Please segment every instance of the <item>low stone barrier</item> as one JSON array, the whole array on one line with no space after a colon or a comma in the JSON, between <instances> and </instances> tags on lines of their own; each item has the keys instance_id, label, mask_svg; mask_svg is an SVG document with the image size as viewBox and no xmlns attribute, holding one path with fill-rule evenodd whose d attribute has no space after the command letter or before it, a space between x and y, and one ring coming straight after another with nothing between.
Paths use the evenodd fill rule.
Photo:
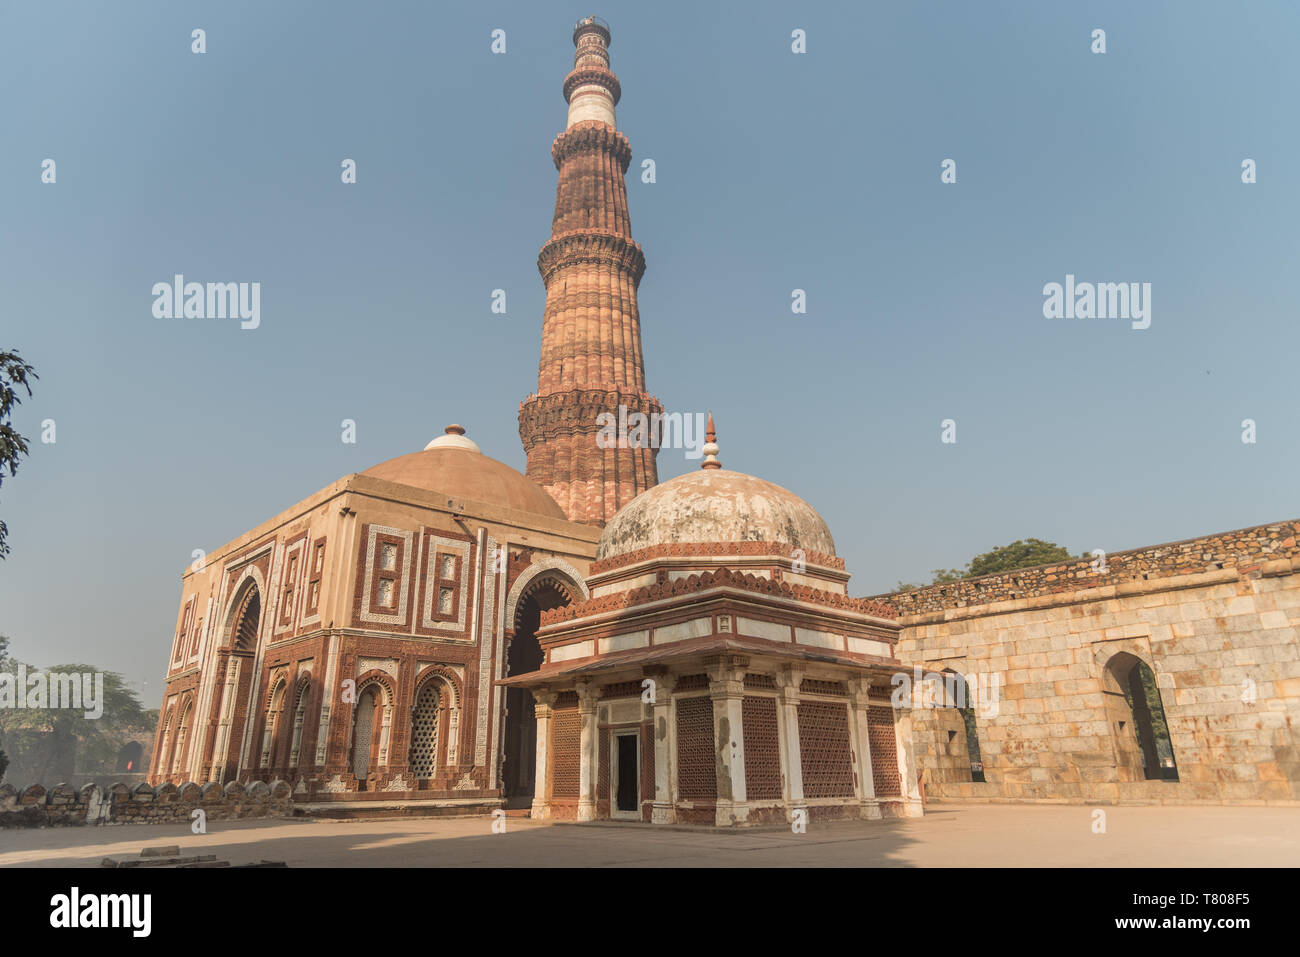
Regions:
<instances>
[{"instance_id":1,"label":"low stone barrier","mask_svg":"<svg viewBox=\"0 0 1300 957\"><path fill-rule=\"evenodd\" d=\"M167 783L154 787L142 782L133 788L121 782L104 788L91 783L77 790L61 782L48 791L38 783L19 790L8 784L0 784L0 828L69 826L92 824L167 823L190 823L194 809L201 809L209 820L289 817L293 814L290 784L281 779L269 784L260 780L246 785L233 781L223 786L213 782L202 785L191 782L178 785Z\"/></svg>"}]
</instances>

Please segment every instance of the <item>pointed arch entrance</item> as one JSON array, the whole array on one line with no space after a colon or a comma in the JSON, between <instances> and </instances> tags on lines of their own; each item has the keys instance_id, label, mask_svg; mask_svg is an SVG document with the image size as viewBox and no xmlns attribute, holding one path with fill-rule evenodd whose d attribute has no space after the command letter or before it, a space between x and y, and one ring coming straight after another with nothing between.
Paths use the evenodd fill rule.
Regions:
<instances>
[{"instance_id":1,"label":"pointed arch entrance","mask_svg":"<svg viewBox=\"0 0 1300 957\"><path fill-rule=\"evenodd\" d=\"M553 567L540 570L517 583L507 607L508 612L513 608L512 629L506 653L505 678L536 670L541 666L544 656L536 636L542 612L567 605L586 596L586 591L575 570L572 577L565 571ZM504 708L501 779L507 808L530 808L534 797L536 765L536 725L533 694L526 688L507 687Z\"/></svg>"},{"instance_id":2,"label":"pointed arch entrance","mask_svg":"<svg viewBox=\"0 0 1300 957\"><path fill-rule=\"evenodd\" d=\"M946 668L941 672L942 684L941 693L945 711L940 716L940 730L947 739L942 743L947 753L955 763L953 770L957 780L981 784L986 781L974 706L975 702L964 675L951 668Z\"/></svg>"},{"instance_id":3,"label":"pointed arch entrance","mask_svg":"<svg viewBox=\"0 0 1300 957\"><path fill-rule=\"evenodd\" d=\"M216 673L221 683L214 701L215 730L212 737L209 780L224 783L234 780L240 772L240 753L250 705L249 699L253 676L253 661L257 650L261 624L262 603L258 577L250 573L244 580L231 604L222 646L218 649Z\"/></svg>"},{"instance_id":4,"label":"pointed arch entrance","mask_svg":"<svg viewBox=\"0 0 1300 957\"><path fill-rule=\"evenodd\" d=\"M1104 669L1106 706L1116 748L1119 781L1162 780L1178 781L1177 766L1162 701L1153 670L1144 660L1128 652L1118 652L1108 660Z\"/></svg>"}]
</instances>

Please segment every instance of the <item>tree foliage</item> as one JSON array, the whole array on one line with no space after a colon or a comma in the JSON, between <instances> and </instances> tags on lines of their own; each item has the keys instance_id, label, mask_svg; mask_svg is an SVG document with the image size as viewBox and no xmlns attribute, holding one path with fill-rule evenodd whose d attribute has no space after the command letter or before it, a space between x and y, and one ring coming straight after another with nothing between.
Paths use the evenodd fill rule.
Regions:
<instances>
[{"instance_id":1,"label":"tree foliage","mask_svg":"<svg viewBox=\"0 0 1300 957\"><path fill-rule=\"evenodd\" d=\"M13 428L9 421L13 410L21 402L20 389L25 390L29 398L32 394L30 383L38 378L32 366L22 360L17 351L0 352L0 482L2 484L6 468L10 477L16 474L21 456L28 454L27 440ZM8 530L6 524L0 519L0 560L8 554L7 536Z\"/></svg>"},{"instance_id":2,"label":"tree foliage","mask_svg":"<svg viewBox=\"0 0 1300 957\"><path fill-rule=\"evenodd\" d=\"M79 772L91 773L111 771L124 736L152 731L157 719L157 712L144 710L136 693L120 674L103 671L87 664L77 663L52 666L46 669L28 668L28 673L103 674L102 715L88 718L85 710L67 708L31 707L0 709L0 742L15 773L31 779L26 783L64 780ZM0 671L16 675L21 662L7 655L8 638L0 635Z\"/></svg>"},{"instance_id":3,"label":"tree foliage","mask_svg":"<svg viewBox=\"0 0 1300 957\"><path fill-rule=\"evenodd\" d=\"M964 577L976 577L1000 572L1069 560L1073 557L1067 548L1041 539L1032 538L1025 540L1018 540L1008 545L997 547L970 560Z\"/></svg>"},{"instance_id":4,"label":"tree foliage","mask_svg":"<svg viewBox=\"0 0 1300 957\"><path fill-rule=\"evenodd\" d=\"M971 559L964 569L934 569L931 584L944 584L960 580L1061 561L1067 561L1074 558L1066 547L1037 538L1030 538L994 548ZM899 581L895 590L901 592L913 590L919 586Z\"/></svg>"}]
</instances>

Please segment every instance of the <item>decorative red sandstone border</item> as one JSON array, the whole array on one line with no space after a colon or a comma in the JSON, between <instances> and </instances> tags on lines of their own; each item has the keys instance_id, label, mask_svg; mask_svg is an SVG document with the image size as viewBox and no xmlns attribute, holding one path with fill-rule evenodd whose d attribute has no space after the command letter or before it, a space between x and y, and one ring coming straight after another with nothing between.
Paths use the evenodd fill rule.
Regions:
<instances>
[{"instance_id":1,"label":"decorative red sandstone border","mask_svg":"<svg viewBox=\"0 0 1300 957\"><path fill-rule=\"evenodd\" d=\"M814 603L882 618L894 619L898 616L892 607L871 599L855 598L802 585L794 585L723 568L681 579L603 596L579 603L541 612L541 625L545 626L609 611L619 610L667 598L716 587L726 586L789 599Z\"/></svg>"}]
</instances>

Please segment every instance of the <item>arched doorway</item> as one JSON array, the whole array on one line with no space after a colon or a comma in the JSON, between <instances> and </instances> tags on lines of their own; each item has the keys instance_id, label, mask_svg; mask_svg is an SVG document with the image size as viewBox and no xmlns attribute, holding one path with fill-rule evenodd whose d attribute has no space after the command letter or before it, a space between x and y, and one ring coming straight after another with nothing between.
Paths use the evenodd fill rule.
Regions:
<instances>
[{"instance_id":1,"label":"arched doorway","mask_svg":"<svg viewBox=\"0 0 1300 957\"><path fill-rule=\"evenodd\" d=\"M965 678L961 673L949 668L942 671L944 701L955 713L955 727L946 728L950 754L957 758L957 779L983 784L986 780L978 735L973 698Z\"/></svg>"},{"instance_id":2,"label":"arched doorway","mask_svg":"<svg viewBox=\"0 0 1300 957\"><path fill-rule=\"evenodd\" d=\"M143 745L138 741L130 741L123 745L118 753L115 768L115 773L135 773L140 771L143 752ZM166 774L166 770L160 760L158 775Z\"/></svg>"},{"instance_id":3,"label":"arched doorway","mask_svg":"<svg viewBox=\"0 0 1300 957\"><path fill-rule=\"evenodd\" d=\"M253 657L257 648L261 622L261 598L257 582L250 577L245 583L232 603L224 647L218 652L216 673L222 685L213 702L215 728L211 740L209 780L225 784L238 776L252 683Z\"/></svg>"},{"instance_id":4,"label":"arched doorway","mask_svg":"<svg viewBox=\"0 0 1300 957\"><path fill-rule=\"evenodd\" d=\"M176 775L182 771L186 757L186 748L193 717L193 699L183 701L175 740L172 750L173 754L169 774Z\"/></svg>"},{"instance_id":5,"label":"arched doorway","mask_svg":"<svg viewBox=\"0 0 1300 957\"><path fill-rule=\"evenodd\" d=\"M298 680L297 690L295 698L295 708L289 759L289 769L296 777L296 772L301 762L301 758L311 684L310 672L306 672Z\"/></svg>"},{"instance_id":6,"label":"arched doorway","mask_svg":"<svg viewBox=\"0 0 1300 957\"><path fill-rule=\"evenodd\" d=\"M1120 781L1153 780L1178 780L1176 762L1164 710L1154 672L1143 660L1127 652L1119 652L1108 661L1105 668L1105 693L1107 710L1116 747Z\"/></svg>"},{"instance_id":7,"label":"arched doorway","mask_svg":"<svg viewBox=\"0 0 1300 957\"><path fill-rule=\"evenodd\" d=\"M507 687L505 698L505 707L502 778L507 808L530 808L533 801L536 769L536 724L533 695L528 689ZM556 575L544 575L534 580L516 605L513 635L506 654L506 676L513 676L537 670L543 662L543 654L536 636L542 611L571 604L569 585Z\"/></svg>"},{"instance_id":8,"label":"arched doorway","mask_svg":"<svg viewBox=\"0 0 1300 957\"><path fill-rule=\"evenodd\" d=\"M287 691L287 680L281 676L274 685L264 723L262 751L259 761L259 768L274 768L280 758L282 725L285 698Z\"/></svg>"},{"instance_id":9,"label":"arched doorway","mask_svg":"<svg viewBox=\"0 0 1300 957\"><path fill-rule=\"evenodd\" d=\"M433 779L437 772L443 708L440 682L432 676L425 680L416 693L411 715L410 741L408 763L412 777L419 783Z\"/></svg>"},{"instance_id":10,"label":"arched doorway","mask_svg":"<svg viewBox=\"0 0 1300 957\"><path fill-rule=\"evenodd\" d=\"M366 790L368 777L372 768L378 748L376 739L380 730L379 711L381 700L381 689L377 684L372 683L361 692L357 703L353 727L353 737L351 753L351 770L358 783L358 790Z\"/></svg>"}]
</instances>

